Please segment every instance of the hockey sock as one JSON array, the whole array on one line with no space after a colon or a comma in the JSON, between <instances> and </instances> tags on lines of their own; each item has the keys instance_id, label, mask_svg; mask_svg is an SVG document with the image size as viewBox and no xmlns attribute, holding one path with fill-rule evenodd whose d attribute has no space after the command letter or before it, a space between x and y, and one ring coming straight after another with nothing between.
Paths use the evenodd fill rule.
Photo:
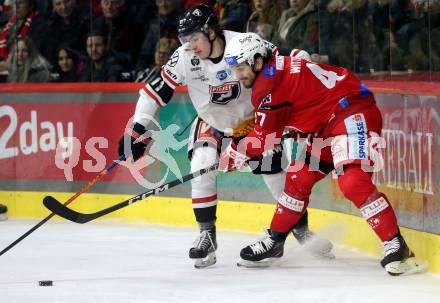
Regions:
<instances>
[{"instance_id":1,"label":"hockey sock","mask_svg":"<svg viewBox=\"0 0 440 303\"><path fill-rule=\"evenodd\" d=\"M215 228L215 220L207 222L197 222L200 230L202 231L205 230L213 230L211 229Z\"/></svg>"},{"instance_id":2,"label":"hockey sock","mask_svg":"<svg viewBox=\"0 0 440 303\"><path fill-rule=\"evenodd\" d=\"M290 194L283 192L278 201L274 215L271 224L271 230L282 233L287 232L300 220L302 216L306 209L309 202L308 198L304 199L299 199L294 197Z\"/></svg>"},{"instance_id":3,"label":"hockey sock","mask_svg":"<svg viewBox=\"0 0 440 303\"><path fill-rule=\"evenodd\" d=\"M384 194L378 192L371 180L371 173L368 173L363 170L360 165L349 165L344 167L343 174L338 177L339 186L345 197L353 202L360 210L362 215L382 241L387 241L393 238L399 231L395 214L393 209L387 198Z\"/></svg>"},{"instance_id":4,"label":"hockey sock","mask_svg":"<svg viewBox=\"0 0 440 303\"><path fill-rule=\"evenodd\" d=\"M198 224L201 229L209 229L211 224L212 224L213 227L215 225L216 217L216 211L217 205L212 206L203 208L193 208L196 220ZM202 228L202 227L206 227L207 228Z\"/></svg>"},{"instance_id":5,"label":"hockey sock","mask_svg":"<svg viewBox=\"0 0 440 303\"><path fill-rule=\"evenodd\" d=\"M297 223L292 226L291 229L295 228L296 229L303 229L308 228L308 213L307 208Z\"/></svg>"},{"instance_id":6,"label":"hockey sock","mask_svg":"<svg viewBox=\"0 0 440 303\"><path fill-rule=\"evenodd\" d=\"M388 241L399 233L399 229L394 211L386 196L383 193L375 192L360 206L360 210L362 215L382 241Z\"/></svg>"}]
</instances>

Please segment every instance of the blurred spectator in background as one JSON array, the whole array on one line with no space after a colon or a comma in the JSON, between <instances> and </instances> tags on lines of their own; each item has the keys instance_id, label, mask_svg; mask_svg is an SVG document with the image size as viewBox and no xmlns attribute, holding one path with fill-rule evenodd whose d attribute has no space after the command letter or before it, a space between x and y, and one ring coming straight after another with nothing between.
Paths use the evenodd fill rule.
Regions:
<instances>
[{"instance_id":1,"label":"blurred spectator in background","mask_svg":"<svg viewBox=\"0 0 440 303\"><path fill-rule=\"evenodd\" d=\"M290 0L275 0L276 5L280 11L280 14L284 11L290 8ZM322 1L324 0L320 0Z\"/></svg>"},{"instance_id":2,"label":"blurred spectator in background","mask_svg":"<svg viewBox=\"0 0 440 303\"><path fill-rule=\"evenodd\" d=\"M52 4L51 0L34 0L36 10L38 11L39 15L45 18L46 19L49 17L52 12Z\"/></svg>"},{"instance_id":3,"label":"blurred spectator in background","mask_svg":"<svg viewBox=\"0 0 440 303\"><path fill-rule=\"evenodd\" d=\"M87 60L86 60L83 72L80 78L80 82L109 82L132 81L131 70L131 65L124 54L117 53L110 49L106 40L106 36L102 33L98 31L93 31L87 35L86 48L88 56Z\"/></svg>"},{"instance_id":4,"label":"blurred spectator in background","mask_svg":"<svg viewBox=\"0 0 440 303\"><path fill-rule=\"evenodd\" d=\"M144 36L144 32L142 31L144 27L148 22L152 18L156 15L157 8L156 5L155 0L126 0L126 6L129 14L131 18L134 23L139 25L142 32L142 39Z\"/></svg>"},{"instance_id":5,"label":"blurred spectator in background","mask_svg":"<svg viewBox=\"0 0 440 303\"><path fill-rule=\"evenodd\" d=\"M320 44L320 54L328 56L330 64L338 65L359 73L369 73L369 71L383 70L383 59L382 52L377 45L377 38L374 31L368 3L366 0L331 0L326 5L324 11L320 16L321 27Z\"/></svg>"},{"instance_id":6,"label":"blurred spectator in background","mask_svg":"<svg viewBox=\"0 0 440 303\"><path fill-rule=\"evenodd\" d=\"M66 46L62 46L57 49L56 54L57 61L53 68L53 72L51 75L51 80L54 82L78 82L82 73L84 66L84 64L80 57L76 51Z\"/></svg>"},{"instance_id":7,"label":"blurred spectator in background","mask_svg":"<svg viewBox=\"0 0 440 303\"><path fill-rule=\"evenodd\" d=\"M0 34L3 29L3 28L6 24L12 15L12 8L8 5L4 3L4 0L0 0ZM7 80L7 73L8 75L7 69L6 62L0 59L0 83L8 81Z\"/></svg>"},{"instance_id":8,"label":"blurred spectator in background","mask_svg":"<svg viewBox=\"0 0 440 303\"><path fill-rule=\"evenodd\" d=\"M133 79L135 74L131 70L134 62L141 79L148 78L158 70L157 55L165 53L164 42L156 43L162 38L177 39L177 21L183 9L199 3L214 5L222 27L227 30L255 32L279 46L281 54L288 55L292 48L303 49L310 53L313 61L338 65L360 73L383 71L440 71L440 0L251 0L221 0L0 0L0 75L6 82L9 67L7 61L9 53L20 38L28 35L39 53L54 66L55 74L60 76L53 81L76 81L78 71L76 67L64 73L60 64L61 57L69 57L65 61L80 59L79 53L85 53L87 33L91 31L101 32L105 37L105 60L94 62L89 53L86 69L81 77L102 81L118 78L123 81ZM106 62L104 69L100 68L102 62ZM109 66L107 62L113 62L115 67ZM61 44L65 50L58 50ZM95 50L94 57L99 52Z\"/></svg>"},{"instance_id":9,"label":"blurred spectator in background","mask_svg":"<svg viewBox=\"0 0 440 303\"><path fill-rule=\"evenodd\" d=\"M217 4L214 9L218 12L219 19L219 23L223 29L232 31L243 32L246 30L246 23L249 17L250 13L250 9L247 0L217 0Z\"/></svg>"},{"instance_id":10,"label":"blurred spectator in background","mask_svg":"<svg viewBox=\"0 0 440 303\"><path fill-rule=\"evenodd\" d=\"M311 54L319 52L319 24L318 11L316 6L314 0L290 0L290 8L282 13L276 35L273 41L280 49L282 54L289 54L290 50L295 48L305 50Z\"/></svg>"},{"instance_id":11,"label":"blurred spectator in background","mask_svg":"<svg viewBox=\"0 0 440 303\"><path fill-rule=\"evenodd\" d=\"M79 0L83 6L91 7L89 8L93 11L91 11L91 15L97 16L102 15L101 0Z\"/></svg>"},{"instance_id":12,"label":"blurred spectator in background","mask_svg":"<svg viewBox=\"0 0 440 303\"><path fill-rule=\"evenodd\" d=\"M42 47L41 53L46 57L53 66L57 64L56 49L61 45L67 45L74 50L79 51L85 49L85 35L89 32L90 22L89 16L90 14L89 8L78 4L77 0L52 0L53 11L48 20L47 25L47 38L45 43Z\"/></svg>"},{"instance_id":13,"label":"blurred spectator in background","mask_svg":"<svg viewBox=\"0 0 440 303\"><path fill-rule=\"evenodd\" d=\"M4 0L0 0L0 33L3 29L3 28L11 17L13 12L11 6L8 5L4 3Z\"/></svg>"},{"instance_id":14,"label":"blurred spectator in background","mask_svg":"<svg viewBox=\"0 0 440 303\"><path fill-rule=\"evenodd\" d=\"M440 1L438 0L430 4L431 24L431 50L435 50L436 53L439 58L440 56ZM440 71L440 62L436 61L438 62L432 62L430 67L432 71Z\"/></svg>"},{"instance_id":15,"label":"blurred spectator in background","mask_svg":"<svg viewBox=\"0 0 440 303\"><path fill-rule=\"evenodd\" d=\"M29 37L25 36L26 37L19 38L17 42L14 46L9 55L7 63L8 74L8 82L18 82L22 83L29 82L47 82L50 77L50 64L46 61L44 57L40 55Z\"/></svg>"},{"instance_id":16,"label":"blurred spectator in background","mask_svg":"<svg viewBox=\"0 0 440 303\"><path fill-rule=\"evenodd\" d=\"M378 70L387 71L400 71L407 70L407 65L405 61L405 55L403 50L397 43L395 38L395 34L391 32L385 32L385 33L389 40L387 44L382 48L383 52L383 62L382 67Z\"/></svg>"},{"instance_id":17,"label":"blurred spectator in background","mask_svg":"<svg viewBox=\"0 0 440 303\"><path fill-rule=\"evenodd\" d=\"M425 71L430 70L430 66L433 65L438 66L440 61L439 54L440 50L430 46L430 43L439 38L434 36L430 30L431 20L436 7L431 1L412 0L408 2L409 12L409 18L408 22L399 28L396 33L396 38L399 44L403 49L405 53L405 59L408 70Z\"/></svg>"},{"instance_id":18,"label":"blurred spectator in background","mask_svg":"<svg viewBox=\"0 0 440 303\"><path fill-rule=\"evenodd\" d=\"M253 0L254 11L252 13L247 22L246 31L249 32L255 32L263 38L268 41L272 41L275 34L281 13L280 9L276 6L276 2L272 0Z\"/></svg>"},{"instance_id":19,"label":"blurred spectator in background","mask_svg":"<svg viewBox=\"0 0 440 303\"><path fill-rule=\"evenodd\" d=\"M181 4L180 0L155 0L158 10L156 16L148 22L145 31L145 37L140 52L139 59L137 65L137 70L144 70L152 64L154 60L155 46L159 39L163 37L177 39L177 25L179 18L183 11L183 7Z\"/></svg>"},{"instance_id":20,"label":"blurred spectator in background","mask_svg":"<svg viewBox=\"0 0 440 303\"><path fill-rule=\"evenodd\" d=\"M139 50L141 46L143 37L142 32L144 25L136 23L137 19L132 16L126 5L126 0L101 0L102 16L98 17L93 23L92 30L100 31L106 36L106 40L108 44L108 47L119 52L130 54L132 62L136 62L138 60Z\"/></svg>"},{"instance_id":21,"label":"blurred spectator in background","mask_svg":"<svg viewBox=\"0 0 440 303\"><path fill-rule=\"evenodd\" d=\"M145 70L140 72L137 77L136 82L142 82L146 83L153 79L157 77L161 70L161 67L166 64L168 60L174 51L178 48L179 44L177 40L172 38L161 38L156 45L155 54L155 59L153 64Z\"/></svg>"},{"instance_id":22,"label":"blurred spectator in background","mask_svg":"<svg viewBox=\"0 0 440 303\"><path fill-rule=\"evenodd\" d=\"M35 8L35 4L34 0L16 0L12 3L13 11L13 15L5 26L0 34L0 61L6 60L10 51L16 41L21 38L28 35L32 40L34 45L39 49L43 39L45 22L42 17L39 16Z\"/></svg>"}]
</instances>

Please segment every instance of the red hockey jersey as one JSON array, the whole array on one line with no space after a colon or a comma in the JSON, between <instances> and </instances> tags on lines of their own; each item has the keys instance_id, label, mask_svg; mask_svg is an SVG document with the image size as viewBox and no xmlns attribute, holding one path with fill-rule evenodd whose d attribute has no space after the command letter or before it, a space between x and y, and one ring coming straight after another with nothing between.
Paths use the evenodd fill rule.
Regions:
<instances>
[{"instance_id":1,"label":"red hockey jersey","mask_svg":"<svg viewBox=\"0 0 440 303\"><path fill-rule=\"evenodd\" d=\"M260 154L278 143L272 139L269 144L266 137L270 134L276 133L276 137L280 138L285 127L304 133L322 133L332 120L339 116L343 117L355 109L368 106L375 103L371 93L350 71L339 67L315 63L291 57L274 56L270 62L264 66L263 70L257 77L252 90L252 102L256 110L255 114L256 126L253 132L249 133L248 137L256 137L262 145L254 143L247 147L246 154L251 157Z\"/></svg>"}]
</instances>

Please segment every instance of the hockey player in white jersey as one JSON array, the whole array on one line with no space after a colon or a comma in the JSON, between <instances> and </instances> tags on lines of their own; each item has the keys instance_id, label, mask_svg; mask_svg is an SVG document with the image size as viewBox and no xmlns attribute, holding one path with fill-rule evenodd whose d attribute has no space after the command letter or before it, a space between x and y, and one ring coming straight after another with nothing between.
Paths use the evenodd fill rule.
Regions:
<instances>
[{"instance_id":1,"label":"hockey player in white jersey","mask_svg":"<svg viewBox=\"0 0 440 303\"><path fill-rule=\"evenodd\" d=\"M136 108L131 133L123 136L119 143L119 155L127 155L130 148L134 162L144 155L149 140L135 140L147 132L149 120L144 117L155 115L158 110L168 104L176 87L183 84L187 85L189 95L198 115L191 126L188 153L191 164L191 171L196 171L216 163L218 159L223 139L228 136L237 140L253 128L254 109L251 103L251 90L244 88L234 76L223 59L224 49L229 40L238 33L223 30L219 27L217 17L212 8L202 4L189 9L180 17L178 28L179 38L182 44L174 53L163 67L159 77L146 84L140 91L140 95ZM210 266L216 262L215 251L217 247L215 222L216 218L217 194L216 180L217 172L211 172L192 181L192 204L196 220L201 231L189 253L189 257L195 260L195 267L200 268ZM270 157L259 159L259 166L253 169L253 173L261 174L276 201L283 191L285 175L282 166L282 148L278 147ZM301 244L305 244L312 254L327 256L331 255L332 244L326 239L313 234L308 228L307 212L297 225L292 227L293 235Z\"/></svg>"}]
</instances>

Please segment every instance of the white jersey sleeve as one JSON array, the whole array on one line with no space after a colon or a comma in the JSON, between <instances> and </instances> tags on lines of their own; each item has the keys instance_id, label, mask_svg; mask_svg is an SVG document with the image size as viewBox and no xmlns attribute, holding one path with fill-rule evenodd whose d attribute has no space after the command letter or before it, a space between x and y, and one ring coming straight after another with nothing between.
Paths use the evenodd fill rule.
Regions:
<instances>
[{"instance_id":1,"label":"white jersey sleeve","mask_svg":"<svg viewBox=\"0 0 440 303\"><path fill-rule=\"evenodd\" d=\"M182 52L184 51L183 47L179 47L172 55L166 64L162 67L159 75L144 86L140 91L140 96L137 103L134 118L134 123L139 123L146 126L151 118L155 116L158 109L167 105L173 95L175 88L183 83L185 79L185 70L181 67L185 65L181 63L183 59Z\"/></svg>"}]
</instances>

